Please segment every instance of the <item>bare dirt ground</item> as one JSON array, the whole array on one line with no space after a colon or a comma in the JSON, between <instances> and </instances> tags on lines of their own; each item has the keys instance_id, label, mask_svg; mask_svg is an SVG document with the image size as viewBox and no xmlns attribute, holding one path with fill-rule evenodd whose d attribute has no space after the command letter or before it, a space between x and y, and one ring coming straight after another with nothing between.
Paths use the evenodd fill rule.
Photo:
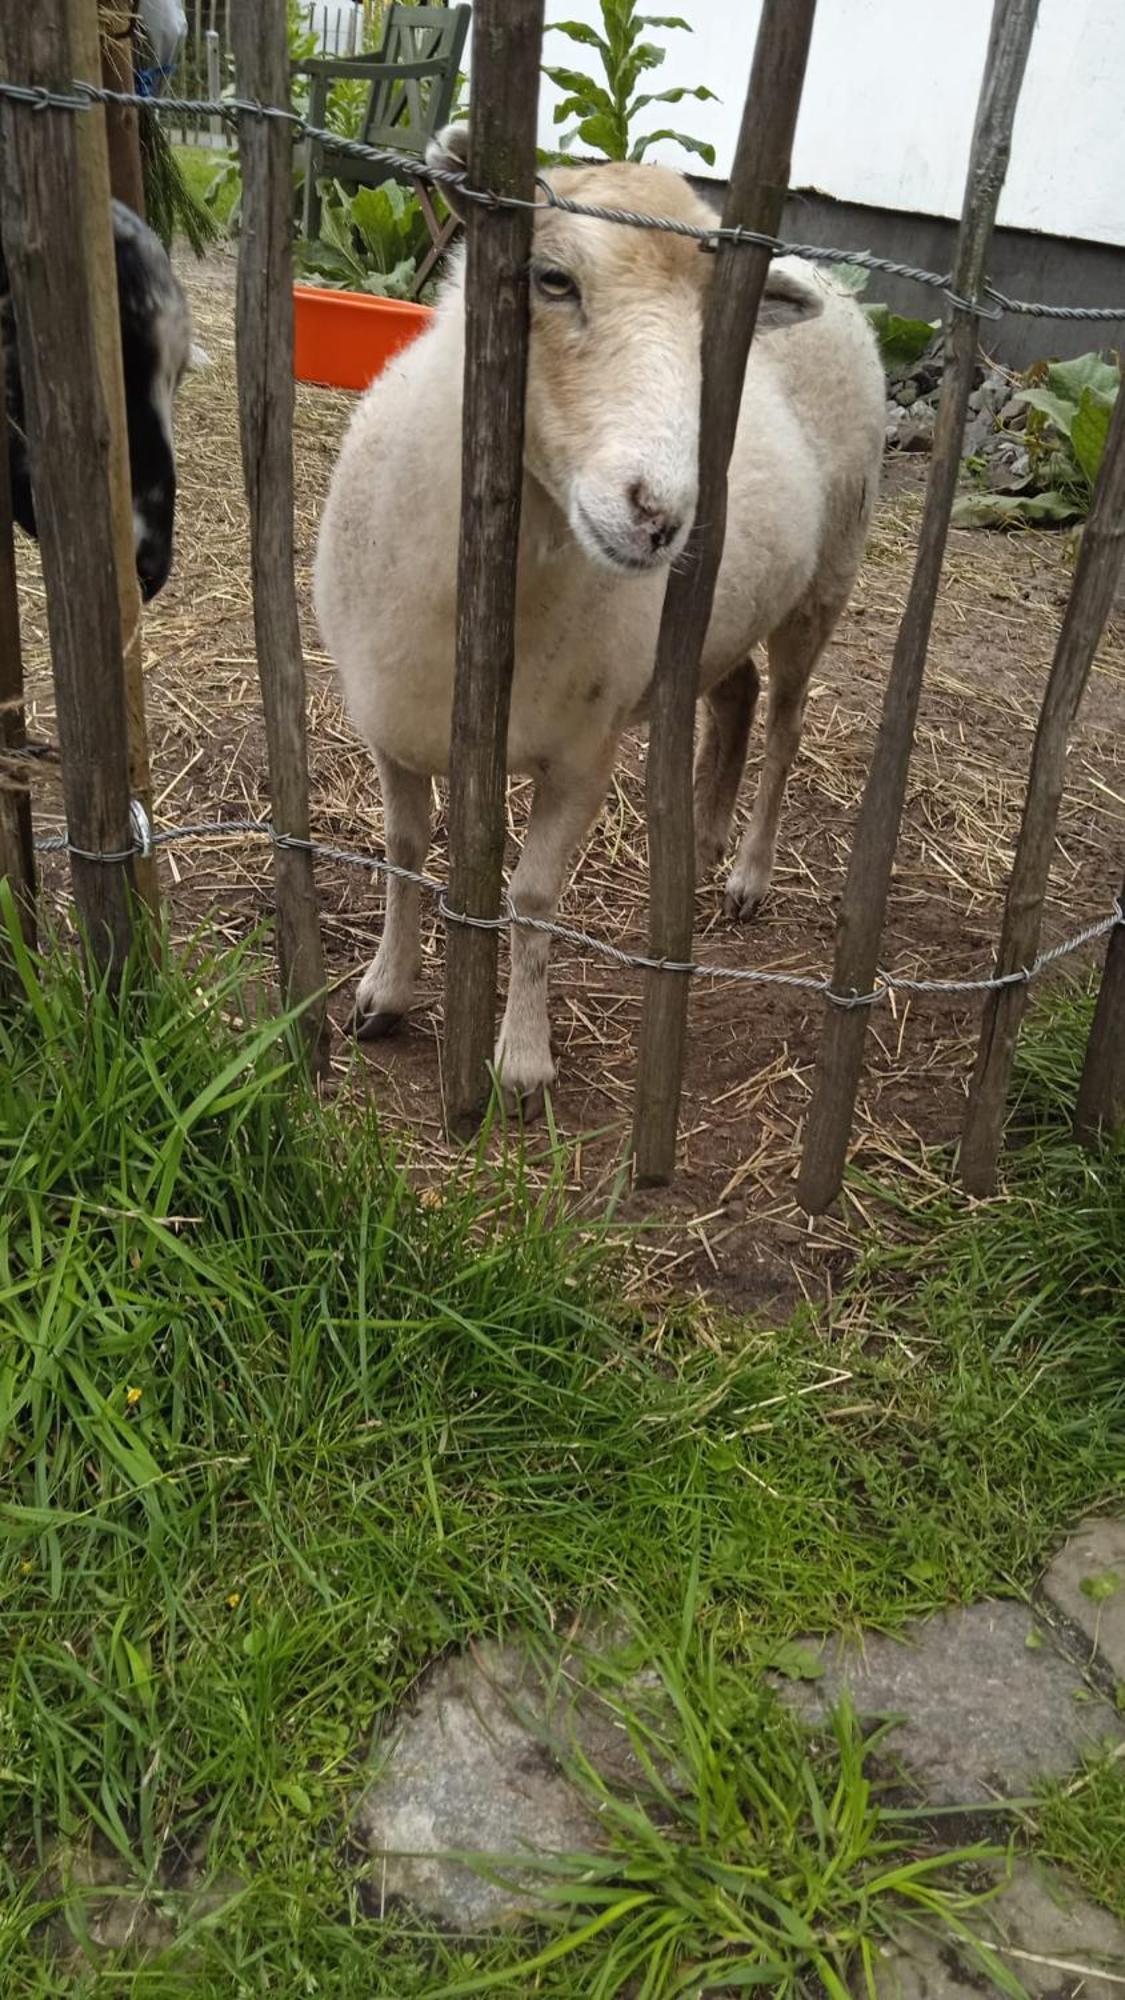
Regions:
<instances>
[{"instance_id":1,"label":"bare dirt ground","mask_svg":"<svg viewBox=\"0 0 1125 2000\"><path fill-rule=\"evenodd\" d=\"M1013 850L1036 716L1071 575L1065 536L954 531L950 541L922 705L883 958L898 972L952 978L988 972ZM652 1218L652 1268L746 1306L783 1305L801 1289L821 1289L849 1261L867 1228L862 1199L812 1228L794 1202L793 1187L822 1011L814 995L698 981L692 993L681 1173L673 1190L628 1198L624 1213ZM233 257L223 253L185 269L198 335L215 365L185 384L177 423L181 478L178 557L172 581L145 618L145 660L158 823L164 827L268 812L264 741L256 682L234 368ZM894 637L908 588L927 460L890 462L871 544L852 604L823 662L785 812L774 893L757 924L741 930L724 923L714 883L698 894L698 954L716 962L820 973L831 965L834 916ZM907 1187L931 1176L923 1148L956 1139L973 1049L976 1007L925 996L874 1011L856 1129L856 1155L874 1171L895 1168ZM552 1014L560 1069L554 1116L575 1150L574 1181L591 1200L609 1187L627 1144L641 976L563 947L554 953ZM311 616L310 583L317 520L352 397L300 387L296 409L297 579L308 659L314 833L328 843L372 852L382 845L378 789L367 755L349 727ZM1104 639L1071 755L1044 942L1050 944L1110 910L1125 856L1125 607ZM605 811L562 907L563 919L632 949L645 949L644 745L630 742ZM410 1135L422 1171L446 1175L454 1158L442 1140L440 1064L441 932L430 918L422 1004L398 1038L363 1051L360 1074L388 1119ZM259 839L210 837L170 850L161 866L177 934L240 938L271 910L269 849ZM318 869L335 1021L347 1019L352 982L377 942L380 900L368 874L327 863ZM53 735L42 587L33 551L21 550L32 738ZM37 788L37 831L58 826L59 789L48 780ZM356 1071L355 1049L340 1037L333 1056L341 1078ZM527 803L524 787L512 792L511 821L517 831ZM61 898L66 875L48 860L45 881ZM428 867L444 876L443 824ZM1089 968L1092 952L1059 977ZM743 805L752 795L754 750Z\"/></svg>"}]
</instances>

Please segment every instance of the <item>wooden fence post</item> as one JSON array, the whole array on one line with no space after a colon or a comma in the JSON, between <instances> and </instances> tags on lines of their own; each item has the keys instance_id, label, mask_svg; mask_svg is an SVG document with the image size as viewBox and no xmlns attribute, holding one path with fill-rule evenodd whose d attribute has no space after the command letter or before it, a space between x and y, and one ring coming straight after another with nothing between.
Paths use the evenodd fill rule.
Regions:
<instances>
[{"instance_id":1,"label":"wooden fence post","mask_svg":"<svg viewBox=\"0 0 1125 2000\"><path fill-rule=\"evenodd\" d=\"M1018 973L1036 958L1070 738L1092 661L1110 611L1125 548L1125 380L1120 387L1036 730L1018 843L1007 893L995 971L1000 978ZM965 1190L976 1195L990 1194L995 1184L1009 1084L1019 1027L1027 1001L1027 983L1019 980L987 995L961 1142L960 1171Z\"/></svg>"},{"instance_id":2,"label":"wooden fence post","mask_svg":"<svg viewBox=\"0 0 1125 2000\"><path fill-rule=\"evenodd\" d=\"M89 111L41 110L9 100L0 105L0 222L13 298L51 642L72 878L78 912L93 959L115 985L132 938L131 893L134 877L121 624L115 575L111 427L102 386L96 318L105 302L90 292L86 255L64 255L60 246L92 243L105 225L105 196L92 202L91 177L83 171L78 127ZM36 6L0 8L0 65L9 79L68 91L74 71L67 0L37 0Z\"/></svg>"},{"instance_id":3,"label":"wooden fence post","mask_svg":"<svg viewBox=\"0 0 1125 2000\"><path fill-rule=\"evenodd\" d=\"M211 28L206 33L206 95L212 102L219 101L222 92L220 40L217 30ZM223 131L222 116L214 115L210 118L209 129L212 137L221 139Z\"/></svg>"},{"instance_id":4,"label":"wooden fence post","mask_svg":"<svg viewBox=\"0 0 1125 2000\"><path fill-rule=\"evenodd\" d=\"M514 653L516 567L522 491L531 212L467 203L466 331L462 428L462 484L455 681L450 772L448 907L456 913L494 921L500 910L508 725ZM539 64L544 0L478 0L474 9L469 127L471 185L531 199L534 195ZM470 1134L487 1104L495 1022L497 931L449 921L446 928L444 1067L447 1126L458 1137Z\"/></svg>"},{"instance_id":5,"label":"wooden fence post","mask_svg":"<svg viewBox=\"0 0 1125 2000\"><path fill-rule=\"evenodd\" d=\"M136 106L108 105L104 113L111 193L144 219L145 209L139 114ZM100 80L108 90L131 94L136 90L133 45L134 14L131 6L102 5L98 7L100 42L97 66L91 70L84 65L75 70L76 75L92 81Z\"/></svg>"},{"instance_id":6,"label":"wooden fence post","mask_svg":"<svg viewBox=\"0 0 1125 2000\"><path fill-rule=\"evenodd\" d=\"M692 753L699 667L723 549L727 500L727 469L736 433L746 364L770 260L770 250L719 243L708 289L703 340L698 502L696 519L684 561L669 573L652 684L646 794L650 884L649 949L652 956L686 964L691 958L695 883L692 774ZM776 236L788 189L790 156L811 40L816 0L764 0L723 224ZM664 1184L674 1171L690 975L651 970L646 974L633 1123L634 1176L639 1185Z\"/></svg>"},{"instance_id":7,"label":"wooden fence post","mask_svg":"<svg viewBox=\"0 0 1125 2000\"><path fill-rule=\"evenodd\" d=\"M896 644L838 918L832 990L842 996L870 993L875 979L930 633L961 458L962 439L978 344L977 319L971 305L981 294L998 202L1006 173L1016 107L1036 21L1038 0L996 0L976 117L958 239L941 395L914 572ZM809 1213L820 1213L835 1199L842 1183L867 1030L867 1007L844 1008L828 1000L798 1184L798 1199Z\"/></svg>"},{"instance_id":8,"label":"wooden fence post","mask_svg":"<svg viewBox=\"0 0 1125 2000\"><path fill-rule=\"evenodd\" d=\"M242 114L238 127L243 186L236 327L241 442L249 509L256 650L267 736L272 821L275 834L306 843L310 837L305 678L294 577L293 380L292 236L293 232L293 128L285 120ZM323 1069L327 1058L325 976L313 860L307 849L274 844L279 979L285 1005L306 1003L301 1024L314 1069ZM285 0L240 0L232 19L239 96L287 110L290 102Z\"/></svg>"},{"instance_id":9,"label":"wooden fence post","mask_svg":"<svg viewBox=\"0 0 1125 2000\"><path fill-rule=\"evenodd\" d=\"M23 703L23 675L9 461L7 449L0 449L0 876L11 884L25 940L32 947L35 942L35 863L30 798L26 765L15 759L6 764L2 751L21 751L26 745ZM4 409L4 350L0 341L0 410Z\"/></svg>"},{"instance_id":10,"label":"wooden fence post","mask_svg":"<svg viewBox=\"0 0 1125 2000\"><path fill-rule=\"evenodd\" d=\"M1077 1098L1074 1128L1076 1137L1085 1143L1095 1142L1102 1134L1115 1134L1125 1128L1125 881L1118 898L1119 923L1111 934Z\"/></svg>"},{"instance_id":11,"label":"wooden fence post","mask_svg":"<svg viewBox=\"0 0 1125 2000\"><path fill-rule=\"evenodd\" d=\"M137 194L143 218L143 192L131 186L133 170L140 176L139 128L120 132L116 170L125 175L128 191L113 183L114 160L105 109L96 105L76 120L76 146L91 226L83 239L91 296L94 302L98 370L110 423L113 540L123 649L130 791L151 824L153 810L143 671L142 610L136 570L135 537L114 241L110 202L110 192L132 207ZM104 43L100 44L97 0L66 0L74 78L97 84L101 80ZM156 858L152 853L136 855L133 874L138 893L153 912L160 908ZM127 81L114 87L133 88L131 43L110 45L123 52L128 66Z\"/></svg>"}]
</instances>

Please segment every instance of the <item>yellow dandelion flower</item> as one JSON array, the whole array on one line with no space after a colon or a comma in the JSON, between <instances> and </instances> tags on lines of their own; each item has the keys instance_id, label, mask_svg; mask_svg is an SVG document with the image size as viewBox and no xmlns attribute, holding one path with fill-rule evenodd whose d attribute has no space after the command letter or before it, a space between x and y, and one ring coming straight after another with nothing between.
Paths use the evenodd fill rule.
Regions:
<instances>
[{"instance_id":1,"label":"yellow dandelion flower","mask_svg":"<svg viewBox=\"0 0 1125 2000\"><path fill-rule=\"evenodd\" d=\"M241 1593L237 1591L231 1591L227 1596L225 1601L228 1607L232 1609L237 1608L241 1601Z\"/></svg>"},{"instance_id":2,"label":"yellow dandelion flower","mask_svg":"<svg viewBox=\"0 0 1125 2000\"><path fill-rule=\"evenodd\" d=\"M142 1389L138 1386L127 1386L125 1399L127 1406L133 1407L141 1400L142 1394Z\"/></svg>"},{"instance_id":3,"label":"yellow dandelion flower","mask_svg":"<svg viewBox=\"0 0 1125 2000\"><path fill-rule=\"evenodd\" d=\"M34 1561L30 1559L25 1559L19 1564L20 1573L26 1575L31 1573L34 1569Z\"/></svg>"}]
</instances>

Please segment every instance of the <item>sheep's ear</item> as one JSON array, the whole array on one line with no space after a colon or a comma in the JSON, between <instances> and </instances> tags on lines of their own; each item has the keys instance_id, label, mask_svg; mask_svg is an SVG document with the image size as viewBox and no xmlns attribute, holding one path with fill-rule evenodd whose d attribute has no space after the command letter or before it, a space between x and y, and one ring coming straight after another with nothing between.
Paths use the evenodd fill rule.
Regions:
<instances>
[{"instance_id":1,"label":"sheep's ear","mask_svg":"<svg viewBox=\"0 0 1125 2000\"><path fill-rule=\"evenodd\" d=\"M427 166L444 172L467 173L469 161L469 131L467 125L446 125L427 145L425 158ZM463 221L465 217L465 207L458 190L445 183L438 183L438 189L447 206Z\"/></svg>"},{"instance_id":2,"label":"sheep's ear","mask_svg":"<svg viewBox=\"0 0 1125 2000\"><path fill-rule=\"evenodd\" d=\"M774 266L769 272L758 312L757 330L763 332L786 328L821 315L823 311L823 297L814 285L797 274Z\"/></svg>"}]
</instances>

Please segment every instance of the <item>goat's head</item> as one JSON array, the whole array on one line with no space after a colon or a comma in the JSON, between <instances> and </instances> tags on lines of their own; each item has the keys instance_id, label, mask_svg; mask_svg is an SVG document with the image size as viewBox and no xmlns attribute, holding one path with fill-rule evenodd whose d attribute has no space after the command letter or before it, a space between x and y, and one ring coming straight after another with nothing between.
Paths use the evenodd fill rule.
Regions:
<instances>
[{"instance_id":1,"label":"goat's head","mask_svg":"<svg viewBox=\"0 0 1125 2000\"><path fill-rule=\"evenodd\" d=\"M160 241L128 208L114 202L114 230L133 505L135 555L139 585L146 601L156 595L167 579L172 564L176 487L173 423L173 399L190 362L191 322L186 299Z\"/></svg>"},{"instance_id":2,"label":"goat's head","mask_svg":"<svg viewBox=\"0 0 1125 2000\"><path fill-rule=\"evenodd\" d=\"M693 524L697 500L703 306L713 261L693 238L602 222L545 206L536 219L531 266L531 321L525 443L527 468L561 509L580 545L593 560L620 573L647 573L670 563L682 550ZM551 186L569 199L707 226L715 216L681 176L665 169L620 163L551 172ZM764 331L820 311L815 291L770 284L758 321ZM429 165L464 171L468 161L468 129L451 126L430 146Z\"/></svg>"}]
</instances>

